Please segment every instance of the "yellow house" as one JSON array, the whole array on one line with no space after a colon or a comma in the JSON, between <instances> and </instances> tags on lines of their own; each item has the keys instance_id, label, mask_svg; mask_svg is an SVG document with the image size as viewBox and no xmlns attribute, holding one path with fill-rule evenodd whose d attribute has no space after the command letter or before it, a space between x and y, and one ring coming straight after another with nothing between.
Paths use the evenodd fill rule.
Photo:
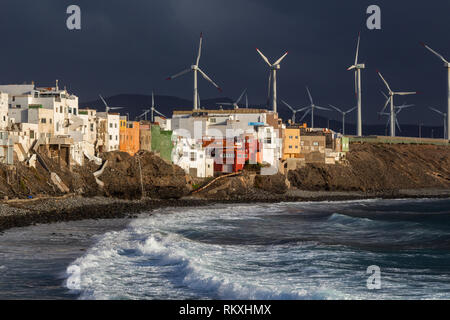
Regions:
<instances>
[{"instance_id":1,"label":"yellow house","mask_svg":"<svg viewBox=\"0 0 450 320\"><path fill-rule=\"evenodd\" d=\"M290 158L299 158L300 156L300 128L298 127L289 127L285 129L285 131L283 145L283 155L282 159L284 160Z\"/></svg>"}]
</instances>

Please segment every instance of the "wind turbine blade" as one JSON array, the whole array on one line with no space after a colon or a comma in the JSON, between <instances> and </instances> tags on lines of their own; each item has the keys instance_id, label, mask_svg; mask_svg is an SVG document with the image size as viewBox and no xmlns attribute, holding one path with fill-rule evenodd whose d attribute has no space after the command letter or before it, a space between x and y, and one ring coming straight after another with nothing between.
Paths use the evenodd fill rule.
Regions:
<instances>
[{"instance_id":1,"label":"wind turbine blade","mask_svg":"<svg viewBox=\"0 0 450 320\"><path fill-rule=\"evenodd\" d=\"M113 110L122 109L125 107L110 107L107 109Z\"/></svg>"},{"instance_id":2,"label":"wind turbine blade","mask_svg":"<svg viewBox=\"0 0 450 320\"><path fill-rule=\"evenodd\" d=\"M444 113L432 107L430 107L428 108L442 115L444 115Z\"/></svg>"},{"instance_id":3,"label":"wind turbine blade","mask_svg":"<svg viewBox=\"0 0 450 320\"><path fill-rule=\"evenodd\" d=\"M244 89L244 90L236 101L235 103L238 104L244 95L247 89Z\"/></svg>"},{"instance_id":4,"label":"wind turbine blade","mask_svg":"<svg viewBox=\"0 0 450 320\"><path fill-rule=\"evenodd\" d=\"M412 95L417 94L417 92L395 92L396 95Z\"/></svg>"},{"instance_id":5,"label":"wind turbine blade","mask_svg":"<svg viewBox=\"0 0 450 320\"><path fill-rule=\"evenodd\" d=\"M199 68L197 70L199 71L202 76L214 86L220 91L222 91L220 87L212 80Z\"/></svg>"},{"instance_id":6,"label":"wind turbine blade","mask_svg":"<svg viewBox=\"0 0 450 320\"><path fill-rule=\"evenodd\" d=\"M285 104L293 113L294 111L293 107L291 107L288 103L283 100L281 100L283 104Z\"/></svg>"},{"instance_id":7,"label":"wind turbine blade","mask_svg":"<svg viewBox=\"0 0 450 320\"><path fill-rule=\"evenodd\" d=\"M309 108L311 108L311 106L305 106L307 107L303 107L301 108L296 110L296 112L300 112L305 110Z\"/></svg>"},{"instance_id":8,"label":"wind turbine blade","mask_svg":"<svg viewBox=\"0 0 450 320\"><path fill-rule=\"evenodd\" d=\"M332 111L331 110L331 109L325 107L317 106L313 106L316 108L320 110Z\"/></svg>"},{"instance_id":9,"label":"wind turbine blade","mask_svg":"<svg viewBox=\"0 0 450 320\"><path fill-rule=\"evenodd\" d=\"M414 104L406 105L405 104L400 106L394 107L400 110L403 109L415 106Z\"/></svg>"},{"instance_id":10,"label":"wind turbine blade","mask_svg":"<svg viewBox=\"0 0 450 320\"><path fill-rule=\"evenodd\" d=\"M196 62L197 67L199 65L200 57L201 57L202 41L202 37L203 39L202 33L200 33L200 37L199 44L198 54Z\"/></svg>"},{"instance_id":11,"label":"wind turbine blade","mask_svg":"<svg viewBox=\"0 0 450 320\"><path fill-rule=\"evenodd\" d=\"M337 111L341 113L343 113L343 111L337 107L333 105L330 104L328 105Z\"/></svg>"},{"instance_id":12,"label":"wind turbine blade","mask_svg":"<svg viewBox=\"0 0 450 320\"><path fill-rule=\"evenodd\" d=\"M360 32L358 35L358 39L356 52L355 61L354 65L356 66L358 62L359 49L360 41Z\"/></svg>"},{"instance_id":13,"label":"wind turbine blade","mask_svg":"<svg viewBox=\"0 0 450 320\"><path fill-rule=\"evenodd\" d=\"M165 118L167 118L165 115L158 111L159 110L154 109L154 113L155 112L161 116Z\"/></svg>"},{"instance_id":14,"label":"wind turbine blade","mask_svg":"<svg viewBox=\"0 0 450 320\"><path fill-rule=\"evenodd\" d=\"M422 43L423 46L430 51L439 58L445 63L449 63L443 56L432 49L428 46L426 44Z\"/></svg>"},{"instance_id":15,"label":"wind turbine blade","mask_svg":"<svg viewBox=\"0 0 450 320\"><path fill-rule=\"evenodd\" d=\"M349 71L355 69L356 67L357 66L353 65L349 67L348 66L347 71Z\"/></svg>"},{"instance_id":16,"label":"wind turbine blade","mask_svg":"<svg viewBox=\"0 0 450 320\"><path fill-rule=\"evenodd\" d=\"M350 109L345 112L346 114L350 113L356 109L358 107L356 106Z\"/></svg>"},{"instance_id":17,"label":"wind turbine blade","mask_svg":"<svg viewBox=\"0 0 450 320\"><path fill-rule=\"evenodd\" d=\"M396 123L396 124L400 132L401 132L401 129L397 118L395 119Z\"/></svg>"},{"instance_id":18,"label":"wind turbine blade","mask_svg":"<svg viewBox=\"0 0 450 320\"><path fill-rule=\"evenodd\" d=\"M303 115L299 121L300 123L311 111L311 109L308 109Z\"/></svg>"},{"instance_id":19,"label":"wind turbine blade","mask_svg":"<svg viewBox=\"0 0 450 320\"><path fill-rule=\"evenodd\" d=\"M385 110L387 106L391 99L391 97L389 97L386 102L384 106L381 111L381 113Z\"/></svg>"},{"instance_id":20,"label":"wind turbine blade","mask_svg":"<svg viewBox=\"0 0 450 320\"><path fill-rule=\"evenodd\" d=\"M388 84L384 78L378 70L377 72L382 80L385 84L389 91L389 92L393 92L392 91Z\"/></svg>"},{"instance_id":21,"label":"wind turbine blade","mask_svg":"<svg viewBox=\"0 0 450 320\"><path fill-rule=\"evenodd\" d=\"M313 101L310 91L308 87L306 87L307 91L311 104L312 106L314 104Z\"/></svg>"},{"instance_id":22,"label":"wind turbine blade","mask_svg":"<svg viewBox=\"0 0 450 320\"><path fill-rule=\"evenodd\" d=\"M233 103L223 102L225 103L215 103L218 105L233 105Z\"/></svg>"},{"instance_id":23,"label":"wind turbine blade","mask_svg":"<svg viewBox=\"0 0 450 320\"><path fill-rule=\"evenodd\" d=\"M152 90L152 107L153 109L155 105L154 102L154 93Z\"/></svg>"},{"instance_id":24,"label":"wind turbine blade","mask_svg":"<svg viewBox=\"0 0 450 320\"><path fill-rule=\"evenodd\" d=\"M106 107L109 108L108 104L106 102L102 96L102 95L99 94L99 96Z\"/></svg>"},{"instance_id":25,"label":"wind turbine blade","mask_svg":"<svg viewBox=\"0 0 450 320\"><path fill-rule=\"evenodd\" d=\"M186 69L174 75L167 78L165 79L167 80L171 80L176 78L187 73L191 71L191 69Z\"/></svg>"},{"instance_id":26,"label":"wind turbine blade","mask_svg":"<svg viewBox=\"0 0 450 320\"><path fill-rule=\"evenodd\" d=\"M388 96L382 91L380 91L383 96L387 99L388 99Z\"/></svg>"},{"instance_id":27,"label":"wind turbine blade","mask_svg":"<svg viewBox=\"0 0 450 320\"><path fill-rule=\"evenodd\" d=\"M277 64L281 63L281 61L285 58L288 53L288 50L284 55L279 58L273 65L279 65Z\"/></svg>"},{"instance_id":28,"label":"wind turbine blade","mask_svg":"<svg viewBox=\"0 0 450 320\"><path fill-rule=\"evenodd\" d=\"M272 66L269 61L257 47L256 50L260 55L265 62L270 66Z\"/></svg>"}]
</instances>

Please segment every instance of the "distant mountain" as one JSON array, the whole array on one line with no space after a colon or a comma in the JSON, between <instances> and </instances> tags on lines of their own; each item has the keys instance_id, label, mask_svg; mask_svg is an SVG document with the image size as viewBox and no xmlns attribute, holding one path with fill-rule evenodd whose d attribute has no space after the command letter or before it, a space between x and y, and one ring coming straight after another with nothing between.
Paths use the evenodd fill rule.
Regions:
<instances>
[{"instance_id":1,"label":"distant mountain","mask_svg":"<svg viewBox=\"0 0 450 320\"><path fill-rule=\"evenodd\" d=\"M129 112L130 119L134 119L138 116L142 114L144 109L149 109L151 106L151 102L152 98L151 95L125 94L121 94L108 97L104 97L110 107L125 107L116 111L124 115ZM193 105L192 101L176 97L171 96L155 95L155 108L168 117L171 117L174 110L191 110ZM209 99L201 100L201 106L204 108L217 108L216 103L223 102L231 102L231 99L227 98L215 98ZM83 102L79 104L81 108L87 107L95 109L99 111L105 111L105 107L102 101L100 99L90 102Z\"/></svg>"},{"instance_id":2,"label":"distant mountain","mask_svg":"<svg viewBox=\"0 0 450 320\"><path fill-rule=\"evenodd\" d=\"M142 114L144 109L149 109L151 105L151 95L125 94L121 94L108 97L104 97L110 107L119 106L124 108L117 111L124 115L128 112L131 120ZM191 110L193 105L191 100L184 99L171 96L155 95L155 101L156 109L165 115L171 117L174 110ZM317 127L328 127L337 132L341 132L342 126L341 122L318 115L316 115L314 120ZM384 125L372 125L368 124L363 126L363 135L385 135L389 134L388 128ZM421 126L422 137L426 137L443 138L443 126ZM419 129L418 125L404 124L400 123L402 132L397 131L397 135L402 136L419 137ZM217 109L218 107L216 103L225 102L233 102L228 98L213 98L200 101L202 108ZM93 108L99 111L104 111L105 107L102 101L99 99L94 101L80 103L80 108L87 107ZM291 118L292 114L285 108L279 108L279 116L286 121ZM346 127L345 129L347 134L356 134L356 124L346 122ZM250 108L266 108L261 106L249 105ZM310 116L306 116L305 120L310 126Z\"/></svg>"}]
</instances>

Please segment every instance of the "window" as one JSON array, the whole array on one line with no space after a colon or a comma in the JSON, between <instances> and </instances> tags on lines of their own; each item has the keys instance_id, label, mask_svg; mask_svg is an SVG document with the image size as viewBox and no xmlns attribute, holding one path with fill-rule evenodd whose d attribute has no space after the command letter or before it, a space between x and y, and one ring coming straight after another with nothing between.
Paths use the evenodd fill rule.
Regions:
<instances>
[{"instance_id":1,"label":"window","mask_svg":"<svg viewBox=\"0 0 450 320\"><path fill-rule=\"evenodd\" d=\"M293 139L293 136L289 136L289 139Z\"/></svg>"},{"instance_id":2,"label":"window","mask_svg":"<svg viewBox=\"0 0 450 320\"><path fill-rule=\"evenodd\" d=\"M18 104L17 103L16 108L21 108L21 106L22 105Z\"/></svg>"},{"instance_id":3,"label":"window","mask_svg":"<svg viewBox=\"0 0 450 320\"><path fill-rule=\"evenodd\" d=\"M295 149L298 149L298 145L295 145Z\"/></svg>"},{"instance_id":4,"label":"window","mask_svg":"<svg viewBox=\"0 0 450 320\"><path fill-rule=\"evenodd\" d=\"M64 107L60 106L60 113L63 113L63 108Z\"/></svg>"},{"instance_id":5,"label":"window","mask_svg":"<svg viewBox=\"0 0 450 320\"><path fill-rule=\"evenodd\" d=\"M117 123L115 123L115 128L117 128Z\"/></svg>"},{"instance_id":6,"label":"window","mask_svg":"<svg viewBox=\"0 0 450 320\"><path fill-rule=\"evenodd\" d=\"M115 138L116 142L118 140L118 136L116 134Z\"/></svg>"},{"instance_id":7,"label":"window","mask_svg":"<svg viewBox=\"0 0 450 320\"><path fill-rule=\"evenodd\" d=\"M92 122L90 125L90 131L94 131L94 125Z\"/></svg>"},{"instance_id":8,"label":"window","mask_svg":"<svg viewBox=\"0 0 450 320\"><path fill-rule=\"evenodd\" d=\"M292 145L289 145L289 149L292 149Z\"/></svg>"},{"instance_id":9,"label":"window","mask_svg":"<svg viewBox=\"0 0 450 320\"><path fill-rule=\"evenodd\" d=\"M46 122L46 118L41 118L41 123L45 124Z\"/></svg>"},{"instance_id":10,"label":"window","mask_svg":"<svg viewBox=\"0 0 450 320\"><path fill-rule=\"evenodd\" d=\"M52 119L50 117L49 122L51 125L52 123Z\"/></svg>"},{"instance_id":11,"label":"window","mask_svg":"<svg viewBox=\"0 0 450 320\"><path fill-rule=\"evenodd\" d=\"M73 108L69 107L68 112L71 113L72 113L72 109Z\"/></svg>"},{"instance_id":12,"label":"window","mask_svg":"<svg viewBox=\"0 0 450 320\"><path fill-rule=\"evenodd\" d=\"M295 136L295 139L298 139L298 136Z\"/></svg>"},{"instance_id":13,"label":"window","mask_svg":"<svg viewBox=\"0 0 450 320\"><path fill-rule=\"evenodd\" d=\"M313 146L319 146L319 142L315 142L317 141L313 142Z\"/></svg>"},{"instance_id":14,"label":"window","mask_svg":"<svg viewBox=\"0 0 450 320\"><path fill-rule=\"evenodd\" d=\"M76 115L77 115L77 110L75 107L73 110L73 114Z\"/></svg>"},{"instance_id":15,"label":"window","mask_svg":"<svg viewBox=\"0 0 450 320\"><path fill-rule=\"evenodd\" d=\"M34 131L32 130L30 130L30 139L34 139Z\"/></svg>"},{"instance_id":16,"label":"window","mask_svg":"<svg viewBox=\"0 0 450 320\"><path fill-rule=\"evenodd\" d=\"M110 128L113 128L113 124L111 122L110 124Z\"/></svg>"},{"instance_id":17,"label":"window","mask_svg":"<svg viewBox=\"0 0 450 320\"><path fill-rule=\"evenodd\" d=\"M112 140L112 135L109 135L109 140Z\"/></svg>"},{"instance_id":18,"label":"window","mask_svg":"<svg viewBox=\"0 0 450 320\"><path fill-rule=\"evenodd\" d=\"M191 152L190 155L190 161L196 161L196 153L195 152Z\"/></svg>"}]
</instances>

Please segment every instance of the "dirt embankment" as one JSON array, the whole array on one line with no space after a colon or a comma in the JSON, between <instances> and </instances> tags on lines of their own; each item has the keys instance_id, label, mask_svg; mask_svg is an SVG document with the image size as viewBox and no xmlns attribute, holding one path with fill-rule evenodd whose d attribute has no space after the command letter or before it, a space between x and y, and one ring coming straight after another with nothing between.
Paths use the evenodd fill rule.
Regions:
<instances>
[{"instance_id":1,"label":"dirt embankment","mask_svg":"<svg viewBox=\"0 0 450 320\"><path fill-rule=\"evenodd\" d=\"M356 191L369 192L390 192L394 190L411 189L450 189L450 148L445 146L421 145L352 144L347 156L348 164L344 165L334 165L310 164L303 168L287 173L291 186L304 190Z\"/></svg>"},{"instance_id":2,"label":"dirt embankment","mask_svg":"<svg viewBox=\"0 0 450 320\"><path fill-rule=\"evenodd\" d=\"M148 152L143 152L136 156L132 157L126 153L120 152L110 152L102 155L103 159L108 160L108 163L99 179L105 183L103 188L97 184L93 175L100 167L93 162L88 162L83 167L75 166L71 170L44 156L45 162L50 171L55 172L69 189L71 193L87 197L98 196L107 196L124 199L134 199L141 198L143 188L145 196L157 199L179 198L189 193L190 189L190 179L180 167L167 163L155 154ZM0 199L8 198L12 199L17 198L22 199L32 197L58 196L63 195L51 181L49 173L37 161L35 169L19 162L13 166L0 165Z\"/></svg>"}]
</instances>

